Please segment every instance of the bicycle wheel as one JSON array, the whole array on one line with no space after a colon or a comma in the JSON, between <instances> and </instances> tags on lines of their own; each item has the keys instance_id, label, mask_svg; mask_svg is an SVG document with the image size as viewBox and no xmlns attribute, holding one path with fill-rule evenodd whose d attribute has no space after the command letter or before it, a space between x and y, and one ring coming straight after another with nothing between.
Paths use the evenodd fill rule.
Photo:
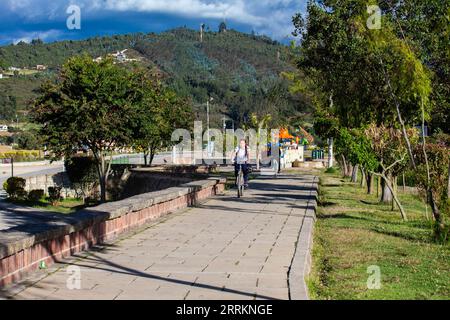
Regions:
<instances>
[{"instance_id":1,"label":"bicycle wheel","mask_svg":"<svg viewBox=\"0 0 450 320\"><path fill-rule=\"evenodd\" d=\"M242 170L239 175L238 193L238 197L242 197L244 192L244 178Z\"/></svg>"}]
</instances>

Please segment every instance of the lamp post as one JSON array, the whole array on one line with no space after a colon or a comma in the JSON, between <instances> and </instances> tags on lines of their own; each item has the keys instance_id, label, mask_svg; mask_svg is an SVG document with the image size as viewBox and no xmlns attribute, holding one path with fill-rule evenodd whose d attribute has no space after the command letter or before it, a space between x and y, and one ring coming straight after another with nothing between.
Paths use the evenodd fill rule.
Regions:
<instances>
[{"instance_id":1,"label":"lamp post","mask_svg":"<svg viewBox=\"0 0 450 320\"><path fill-rule=\"evenodd\" d=\"M209 99L207 101L207 146L208 156L210 152L210 131L209 133L210 127L210 118L209 114L210 106L210 102L212 102L214 100L213 97L209 97Z\"/></svg>"}]
</instances>

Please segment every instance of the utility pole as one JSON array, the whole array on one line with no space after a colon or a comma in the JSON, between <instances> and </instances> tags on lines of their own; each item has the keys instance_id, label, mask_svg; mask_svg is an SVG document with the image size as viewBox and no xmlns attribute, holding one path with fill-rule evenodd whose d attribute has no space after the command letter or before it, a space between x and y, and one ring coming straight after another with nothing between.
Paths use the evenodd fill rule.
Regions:
<instances>
[{"instance_id":1,"label":"utility pole","mask_svg":"<svg viewBox=\"0 0 450 320\"><path fill-rule=\"evenodd\" d=\"M226 138L227 140L226 133L226 117L224 116L222 120L223 120L223 142L222 140L223 148L223 163L226 164Z\"/></svg>"},{"instance_id":2,"label":"utility pole","mask_svg":"<svg viewBox=\"0 0 450 320\"><path fill-rule=\"evenodd\" d=\"M210 114L209 116L210 108L210 101L211 103L214 99L211 97L209 97L207 101L207 147L208 155L210 152Z\"/></svg>"}]
</instances>

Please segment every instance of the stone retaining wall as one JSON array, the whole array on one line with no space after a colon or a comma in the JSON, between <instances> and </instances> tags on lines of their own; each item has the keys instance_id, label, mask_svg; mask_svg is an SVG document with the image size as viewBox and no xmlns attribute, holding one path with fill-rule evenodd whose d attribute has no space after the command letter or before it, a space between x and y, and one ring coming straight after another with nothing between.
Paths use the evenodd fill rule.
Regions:
<instances>
[{"instance_id":1,"label":"stone retaining wall","mask_svg":"<svg viewBox=\"0 0 450 320\"><path fill-rule=\"evenodd\" d=\"M28 273L37 270L41 262L45 262L47 266L73 254L88 249L94 245L113 240L120 235L177 210L194 205L200 201L217 194L223 193L225 179L211 178L207 180L197 181L160 191L142 194L116 202L107 203L91 208L83 210L68 216L62 216L57 220L37 225L30 224L0 232L0 288L21 279Z\"/></svg>"},{"instance_id":2,"label":"stone retaining wall","mask_svg":"<svg viewBox=\"0 0 450 320\"><path fill-rule=\"evenodd\" d=\"M68 177L66 172L60 172L55 174L46 174L28 177L24 178L26 181L25 190L28 192L32 190L40 189L43 190L45 195L48 195L48 187L61 187L61 195L65 198L76 198L77 194L75 190L71 187L71 183Z\"/></svg>"}]
</instances>

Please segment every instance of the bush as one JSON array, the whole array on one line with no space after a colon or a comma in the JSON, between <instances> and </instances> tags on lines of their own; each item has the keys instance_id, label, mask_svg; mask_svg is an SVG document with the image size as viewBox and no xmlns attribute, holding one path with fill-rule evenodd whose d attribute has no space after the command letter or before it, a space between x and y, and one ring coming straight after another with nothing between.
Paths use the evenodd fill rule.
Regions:
<instances>
[{"instance_id":1,"label":"bush","mask_svg":"<svg viewBox=\"0 0 450 320\"><path fill-rule=\"evenodd\" d=\"M11 158L16 162L33 161L42 160L42 157L40 156L40 152L36 150L31 151L29 150L12 150L14 151L9 151L2 153L0 153L0 158Z\"/></svg>"},{"instance_id":2,"label":"bush","mask_svg":"<svg viewBox=\"0 0 450 320\"><path fill-rule=\"evenodd\" d=\"M76 191L78 195L79 195L85 198L91 195L91 192L94 188L98 181L98 174L97 170L96 161L93 157L87 157L84 156L80 157L73 157L65 161L66 172L72 185Z\"/></svg>"},{"instance_id":3,"label":"bush","mask_svg":"<svg viewBox=\"0 0 450 320\"><path fill-rule=\"evenodd\" d=\"M48 190L48 195L49 193L48 199L51 204L52 205L54 206L58 204L62 197L61 196L61 187L49 187Z\"/></svg>"},{"instance_id":4,"label":"bush","mask_svg":"<svg viewBox=\"0 0 450 320\"><path fill-rule=\"evenodd\" d=\"M9 198L17 200L18 199L23 199L25 198L27 194L25 190L26 182L26 180L22 178L16 177L10 177L4 184L4 189L7 193Z\"/></svg>"},{"instance_id":5,"label":"bush","mask_svg":"<svg viewBox=\"0 0 450 320\"><path fill-rule=\"evenodd\" d=\"M336 168L332 167L328 168L325 170L325 173L330 174L334 174L338 172Z\"/></svg>"},{"instance_id":6,"label":"bush","mask_svg":"<svg viewBox=\"0 0 450 320\"><path fill-rule=\"evenodd\" d=\"M37 202L44 197L44 190L40 189L36 189L38 190L31 190L28 194L28 200L33 202Z\"/></svg>"}]
</instances>

